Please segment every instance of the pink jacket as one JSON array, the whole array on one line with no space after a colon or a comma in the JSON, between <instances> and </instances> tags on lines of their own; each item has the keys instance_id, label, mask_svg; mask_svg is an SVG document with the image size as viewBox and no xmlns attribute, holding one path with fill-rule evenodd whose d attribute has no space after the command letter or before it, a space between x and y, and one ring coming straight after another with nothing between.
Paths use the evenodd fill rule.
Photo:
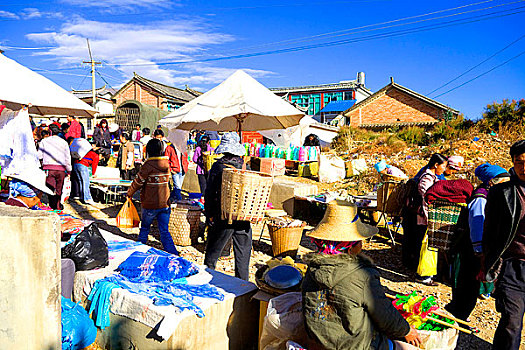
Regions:
<instances>
[{"instance_id":1,"label":"pink jacket","mask_svg":"<svg viewBox=\"0 0 525 350\"><path fill-rule=\"evenodd\" d=\"M423 199L422 204L422 213L418 214L417 221L417 225L427 225L428 213L428 204L425 200L425 195L428 189L433 185L439 180L434 173L427 169L420 178L418 185L418 191L420 195L421 195Z\"/></svg>"}]
</instances>

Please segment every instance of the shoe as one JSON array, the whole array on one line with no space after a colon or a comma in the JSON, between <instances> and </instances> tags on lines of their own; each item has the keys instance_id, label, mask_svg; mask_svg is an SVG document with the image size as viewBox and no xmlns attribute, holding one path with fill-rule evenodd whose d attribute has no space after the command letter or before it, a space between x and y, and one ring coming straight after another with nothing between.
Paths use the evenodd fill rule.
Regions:
<instances>
[{"instance_id":1,"label":"shoe","mask_svg":"<svg viewBox=\"0 0 525 350\"><path fill-rule=\"evenodd\" d=\"M86 203L84 204L88 204L94 206L98 204L93 200L89 200L84 202Z\"/></svg>"},{"instance_id":2,"label":"shoe","mask_svg":"<svg viewBox=\"0 0 525 350\"><path fill-rule=\"evenodd\" d=\"M487 300L491 297L491 293L484 293L486 294L481 294L480 293L479 298L483 300Z\"/></svg>"},{"instance_id":3,"label":"shoe","mask_svg":"<svg viewBox=\"0 0 525 350\"><path fill-rule=\"evenodd\" d=\"M436 282L431 278L427 278L425 279L419 280L418 282L423 284L427 286L438 286L438 283Z\"/></svg>"}]
</instances>

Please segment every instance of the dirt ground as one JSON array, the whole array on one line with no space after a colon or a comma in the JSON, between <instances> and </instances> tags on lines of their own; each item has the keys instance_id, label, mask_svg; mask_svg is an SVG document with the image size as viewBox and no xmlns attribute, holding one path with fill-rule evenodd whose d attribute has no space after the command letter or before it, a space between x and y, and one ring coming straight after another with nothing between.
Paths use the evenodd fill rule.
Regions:
<instances>
[{"instance_id":1,"label":"dirt ground","mask_svg":"<svg viewBox=\"0 0 525 350\"><path fill-rule=\"evenodd\" d=\"M381 273L381 280L386 292L391 294L417 292L421 295L429 296L434 295L442 308L451 299L451 290L449 286L441 283L436 287L428 287L419 283L415 282L415 275L406 269L401 263L401 247L398 243L394 248L386 237L386 230L382 229L380 233L372 242L365 242L363 251L375 261ZM469 335L461 333L458 344L457 349L466 349L481 350L490 349L494 333L499 320L499 315L495 310L494 299L485 300L479 300L475 309L470 318L473 325L480 329L480 333L476 335ZM96 208L73 202L65 207L66 212L82 218L96 221L100 227L125 238L136 240L138 236L138 228L130 229L123 229L117 228L115 218L121 205L100 205ZM271 243L266 228L260 240L262 225L252 226L253 234L253 247L250 268L251 281L254 281L254 275L258 268L271 258ZM202 264L204 259L205 244L198 244L190 247L178 247L181 255L191 261ZM234 276L233 252L228 258L221 258L217 265L217 270ZM153 226L148 244L162 250L157 228ZM303 236L298 256L304 255L313 249L312 245L308 238ZM519 349L525 349L525 337L522 337L522 345ZM395 240L400 241L399 233Z\"/></svg>"}]
</instances>

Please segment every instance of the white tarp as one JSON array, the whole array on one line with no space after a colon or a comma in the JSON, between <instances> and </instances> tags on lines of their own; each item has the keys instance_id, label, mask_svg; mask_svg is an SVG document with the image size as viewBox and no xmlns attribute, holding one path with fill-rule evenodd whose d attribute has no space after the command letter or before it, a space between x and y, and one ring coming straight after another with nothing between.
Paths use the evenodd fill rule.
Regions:
<instances>
[{"instance_id":1,"label":"white tarp","mask_svg":"<svg viewBox=\"0 0 525 350\"><path fill-rule=\"evenodd\" d=\"M40 165L27 110L26 108L17 112L4 109L0 116L0 165L2 168L2 174L7 175L17 174L29 169L38 169Z\"/></svg>"},{"instance_id":2,"label":"white tarp","mask_svg":"<svg viewBox=\"0 0 525 350\"><path fill-rule=\"evenodd\" d=\"M271 139L277 146L282 147L287 147L291 144L295 146L302 146L305 138L308 134L309 125L315 123L315 120L310 116L305 116L300 120L299 125L280 130L268 130L260 131L260 134L267 138Z\"/></svg>"},{"instance_id":3,"label":"white tarp","mask_svg":"<svg viewBox=\"0 0 525 350\"><path fill-rule=\"evenodd\" d=\"M241 131L256 131L272 129L283 129L297 125L304 114L293 106L276 95L245 72L238 70L219 85L209 91L185 104L185 105L162 118L159 123L169 129L177 129L190 130L235 131L239 130L239 121L241 121Z\"/></svg>"},{"instance_id":4,"label":"white tarp","mask_svg":"<svg viewBox=\"0 0 525 350\"><path fill-rule=\"evenodd\" d=\"M9 108L14 110L18 110L24 105L31 105L29 113L45 115L53 114L60 115L72 115L90 117L98 112L93 108L56 84L50 80L9 58L0 53L0 75L2 78L2 84L0 84L0 102Z\"/></svg>"}]
</instances>

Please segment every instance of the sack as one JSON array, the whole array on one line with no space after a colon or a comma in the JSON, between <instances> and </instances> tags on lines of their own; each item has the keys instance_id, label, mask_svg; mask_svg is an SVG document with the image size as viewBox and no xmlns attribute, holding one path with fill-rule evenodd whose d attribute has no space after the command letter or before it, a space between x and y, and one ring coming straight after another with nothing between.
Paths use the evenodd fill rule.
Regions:
<instances>
[{"instance_id":1,"label":"sack","mask_svg":"<svg viewBox=\"0 0 525 350\"><path fill-rule=\"evenodd\" d=\"M331 183L339 181L345 179L346 173L345 162L340 158L332 154L321 154L319 162L319 182L324 183Z\"/></svg>"},{"instance_id":2,"label":"sack","mask_svg":"<svg viewBox=\"0 0 525 350\"><path fill-rule=\"evenodd\" d=\"M423 240L421 249L420 253L419 262L417 270L417 274L422 277L433 276L437 274L437 266L438 252L433 250L429 250L428 245L428 233L425 233Z\"/></svg>"},{"instance_id":3,"label":"sack","mask_svg":"<svg viewBox=\"0 0 525 350\"><path fill-rule=\"evenodd\" d=\"M107 266L109 262L108 251L108 245L95 223L93 223L88 226L75 238L73 242L62 248L61 257L74 260L76 271L84 271Z\"/></svg>"},{"instance_id":4,"label":"sack","mask_svg":"<svg viewBox=\"0 0 525 350\"><path fill-rule=\"evenodd\" d=\"M287 341L290 340L302 343L307 339L306 331L304 325L304 316L302 310L302 296L300 292L290 292L271 299L268 304L267 314L264 319L263 327L259 344L259 349L268 350L275 350L285 348Z\"/></svg>"},{"instance_id":5,"label":"sack","mask_svg":"<svg viewBox=\"0 0 525 350\"><path fill-rule=\"evenodd\" d=\"M82 159L92 148L91 144L86 139L82 138L76 138L71 142L70 147L69 145L72 158Z\"/></svg>"},{"instance_id":6,"label":"sack","mask_svg":"<svg viewBox=\"0 0 525 350\"><path fill-rule=\"evenodd\" d=\"M76 304L69 299L62 297L61 300L61 314L62 336L62 350L70 350L86 348L95 342L97 335L97 329L85 309L78 304Z\"/></svg>"},{"instance_id":7,"label":"sack","mask_svg":"<svg viewBox=\"0 0 525 350\"><path fill-rule=\"evenodd\" d=\"M117 227L122 228L132 228L139 227L140 219L137 211L130 198L128 197L126 201L119 212L116 219L117 223Z\"/></svg>"},{"instance_id":8,"label":"sack","mask_svg":"<svg viewBox=\"0 0 525 350\"><path fill-rule=\"evenodd\" d=\"M64 179L63 188L62 187L61 203L64 204L68 199L71 193L71 181L70 176L66 176Z\"/></svg>"}]
</instances>

